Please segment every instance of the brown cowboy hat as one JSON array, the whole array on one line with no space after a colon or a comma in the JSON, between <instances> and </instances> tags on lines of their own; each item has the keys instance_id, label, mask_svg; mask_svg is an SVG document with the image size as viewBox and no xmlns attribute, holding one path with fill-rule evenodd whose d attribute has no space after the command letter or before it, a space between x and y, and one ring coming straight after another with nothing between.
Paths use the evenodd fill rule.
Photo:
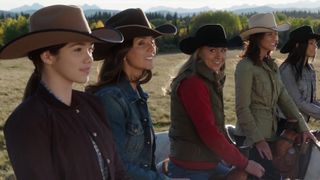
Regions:
<instances>
[{"instance_id":1,"label":"brown cowboy hat","mask_svg":"<svg viewBox=\"0 0 320 180\"><path fill-rule=\"evenodd\" d=\"M312 28L309 26L302 26L296 29L291 32L290 31L289 39L286 43L281 49L280 52L283 53L289 53L295 47L297 43L306 42L310 39L316 39L317 41L320 39L320 35L314 33Z\"/></svg>"},{"instance_id":2,"label":"brown cowboy hat","mask_svg":"<svg viewBox=\"0 0 320 180\"><path fill-rule=\"evenodd\" d=\"M29 33L28 33L17 38L6 44L0 51L0 59L11 59L23 57L27 56L29 52L42 48L55 45L60 44L71 42L90 42L111 44L116 43L120 43L123 41L123 37L118 31L110 29L106 29L103 38L99 38L91 34L91 30L90 29L87 21L81 8L76 6L58 5L53 5L40 9L30 16L29 23L30 21Z\"/></svg>"},{"instance_id":3,"label":"brown cowboy hat","mask_svg":"<svg viewBox=\"0 0 320 180\"><path fill-rule=\"evenodd\" d=\"M250 35L258 33L272 32L277 31L284 31L289 30L290 26L288 23L280 24L282 25L277 25L274 15L271 13L260 13L254 15L249 18L248 23L249 29L246 30L240 34L240 35L243 40L247 40L248 39Z\"/></svg>"},{"instance_id":4,"label":"brown cowboy hat","mask_svg":"<svg viewBox=\"0 0 320 180\"><path fill-rule=\"evenodd\" d=\"M108 19L105 23L105 27L92 30L93 34L99 37L104 37L104 32L106 28L114 28L118 30L123 34L125 41L130 40L136 37L147 36L151 36L155 38L165 35L175 34L177 31L176 27L170 24L165 24L152 29L152 27L144 12L141 9L137 8L135 9L127 9L120 12ZM94 58L100 60L104 58L106 54L106 49L109 45L96 44L94 54Z\"/></svg>"}]
</instances>

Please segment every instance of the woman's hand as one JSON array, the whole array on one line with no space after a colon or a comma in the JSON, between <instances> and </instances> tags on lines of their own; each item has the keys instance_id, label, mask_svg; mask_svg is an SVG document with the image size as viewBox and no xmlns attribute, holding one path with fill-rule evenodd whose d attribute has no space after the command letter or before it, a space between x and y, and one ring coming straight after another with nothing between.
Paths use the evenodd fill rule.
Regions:
<instances>
[{"instance_id":1,"label":"woman's hand","mask_svg":"<svg viewBox=\"0 0 320 180\"><path fill-rule=\"evenodd\" d=\"M252 160L249 160L247 165L245 169L246 172L259 178L260 178L264 175L265 171L265 169L258 163Z\"/></svg>"},{"instance_id":2,"label":"woman's hand","mask_svg":"<svg viewBox=\"0 0 320 180\"><path fill-rule=\"evenodd\" d=\"M273 159L272 154L272 152L270 148L268 143L264 140L263 140L261 141L260 141L256 143L255 142L255 147L256 147L261 157L264 159L267 158L265 159L271 160Z\"/></svg>"}]
</instances>

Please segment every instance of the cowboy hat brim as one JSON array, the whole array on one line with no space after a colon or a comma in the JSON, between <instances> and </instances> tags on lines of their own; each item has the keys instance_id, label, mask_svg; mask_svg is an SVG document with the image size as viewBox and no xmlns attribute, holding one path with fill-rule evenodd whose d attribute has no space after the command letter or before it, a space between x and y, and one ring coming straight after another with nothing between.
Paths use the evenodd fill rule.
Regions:
<instances>
[{"instance_id":1,"label":"cowboy hat brim","mask_svg":"<svg viewBox=\"0 0 320 180\"><path fill-rule=\"evenodd\" d=\"M37 31L25 34L13 40L0 49L0 59L12 59L19 58L27 56L29 52L42 48L51 46L61 44L72 42L85 42L104 43L108 44L112 43L120 43L124 40L121 34L115 31L109 31L108 35L104 36L103 38L99 38L92 35L88 33L71 30L61 29L50 29L52 30Z\"/></svg>"},{"instance_id":2,"label":"cowboy hat brim","mask_svg":"<svg viewBox=\"0 0 320 180\"><path fill-rule=\"evenodd\" d=\"M184 39L179 43L179 47L182 52L189 55L193 53L200 45L200 44L196 39L195 37L189 37Z\"/></svg>"},{"instance_id":3,"label":"cowboy hat brim","mask_svg":"<svg viewBox=\"0 0 320 180\"><path fill-rule=\"evenodd\" d=\"M148 27L140 25L128 25L116 27L115 29L120 31L124 37L124 41L130 40L136 37L151 36L154 38L157 38L164 35L172 35L176 33L177 31L176 27L170 24L165 24L153 29L152 29ZM103 60L108 52L107 49L113 45L103 44L96 44L95 46L95 50L93 54L95 60ZM102 33L107 28L98 28L98 29L91 30L93 34L98 37L103 37Z\"/></svg>"},{"instance_id":4,"label":"cowboy hat brim","mask_svg":"<svg viewBox=\"0 0 320 180\"><path fill-rule=\"evenodd\" d=\"M285 31L289 30L290 29L290 25L286 23L284 24L282 24L274 28L258 27L254 27L247 30L241 33L240 32L240 37L244 40L248 40L249 36L253 34L262 33L278 31L278 32Z\"/></svg>"},{"instance_id":5,"label":"cowboy hat brim","mask_svg":"<svg viewBox=\"0 0 320 180\"><path fill-rule=\"evenodd\" d=\"M148 27L140 25L128 25L116 27L116 29L120 31L122 33L126 40L132 39L136 37L147 36L152 36L153 38L157 38L164 35L172 35L176 33L177 31L176 27L170 24L165 24L153 29L152 29Z\"/></svg>"},{"instance_id":6,"label":"cowboy hat brim","mask_svg":"<svg viewBox=\"0 0 320 180\"><path fill-rule=\"evenodd\" d=\"M284 53L289 53L296 45L296 43L302 42L296 39L289 39L281 49L280 52L281 53L286 54ZM320 35L318 34L309 34L307 35L303 38L307 40L312 39L316 39L318 41L320 39Z\"/></svg>"}]
</instances>

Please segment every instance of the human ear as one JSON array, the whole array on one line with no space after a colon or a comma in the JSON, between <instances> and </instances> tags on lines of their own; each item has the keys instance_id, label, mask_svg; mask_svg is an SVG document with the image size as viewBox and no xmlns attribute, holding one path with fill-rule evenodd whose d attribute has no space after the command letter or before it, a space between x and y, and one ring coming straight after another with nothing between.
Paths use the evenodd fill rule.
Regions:
<instances>
[{"instance_id":1,"label":"human ear","mask_svg":"<svg viewBox=\"0 0 320 180\"><path fill-rule=\"evenodd\" d=\"M40 54L41 60L42 60L44 64L48 64L49 65L53 64L54 60L54 56L47 50L48 51L45 51Z\"/></svg>"}]
</instances>

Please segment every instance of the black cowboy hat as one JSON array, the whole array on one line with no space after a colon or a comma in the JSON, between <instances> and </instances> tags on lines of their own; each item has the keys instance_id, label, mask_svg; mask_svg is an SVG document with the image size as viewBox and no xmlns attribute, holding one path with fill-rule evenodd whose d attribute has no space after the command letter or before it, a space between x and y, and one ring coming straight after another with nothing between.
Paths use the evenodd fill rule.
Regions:
<instances>
[{"instance_id":1,"label":"black cowboy hat","mask_svg":"<svg viewBox=\"0 0 320 180\"><path fill-rule=\"evenodd\" d=\"M230 41L227 40L225 32L223 27L219 24L213 24L209 25L205 25L199 28L195 34L195 36L191 36L184 39L180 42L179 47L182 52L189 55L195 52L198 48L202 46L219 47L238 47L242 45L242 41L240 37L238 36L235 37Z\"/></svg>"},{"instance_id":2,"label":"black cowboy hat","mask_svg":"<svg viewBox=\"0 0 320 180\"><path fill-rule=\"evenodd\" d=\"M297 43L305 42L310 39L314 39L318 40L320 39L320 35L319 34L315 34L310 26L302 26L296 29L291 32L290 31L289 39L286 43L281 49L280 52L283 53L288 53L295 47Z\"/></svg>"},{"instance_id":3,"label":"black cowboy hat","mask_svg":"<svg viewBox=\"0 0 320 180\"><path fill-rule=\"evenodd\" d=\"M165 24L152 29L152 27L144 12L138 8L130 8L132 9L127 9L120 12L108 19L105 23L105 27L92 30L93 34L99 37L103 38L105 29L108 28L113 28L120 31L123 35L125 41L131 40L136 37L147 36L151 36L157 38L164 35L168 35L175 34L177 31L176 27L170 24ZM104 58L106 53L106 45L102 44L95 44L94 58L100 60Z\"/></svg>"},{"instance_id":4,"label":"black cowboy hat","mask_svg":"<svg viewBox=\"0 0 320 180\"><path fill-rule=\"evenodd\" d=\"M104 37L100 39L92 34L87 21L81 8L77 6L57 5L45 7L37 11L30 16L29 22L30 24L29 29L29 33L23 35L11 41L4 46L0 51L0 59L11 59L23 57L27 56L29 52L42 48L54 45L66 43L71 42L83 42L85 41L97 43L104 43L108 44L121 43L123 39L122 35L116 30L109 29L105 31Z\"/></svg>"}]
</instances>

